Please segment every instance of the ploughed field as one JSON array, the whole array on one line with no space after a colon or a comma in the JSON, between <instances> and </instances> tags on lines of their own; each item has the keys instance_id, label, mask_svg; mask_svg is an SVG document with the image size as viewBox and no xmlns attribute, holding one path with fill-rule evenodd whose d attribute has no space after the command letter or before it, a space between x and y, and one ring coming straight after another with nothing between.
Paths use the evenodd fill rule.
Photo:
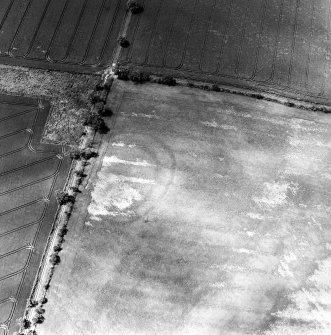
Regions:
<instances>
[{"instance_id":1,"label":"ploughed field","mask_svg":"<svg viewBox=\"0 0 331 335\"><path fill-rule=\"evenodd\" d=\"M103 68L112 62L114 48L125 13L125 1L118 0L0 0L0 63L4 64L28 66L42 68L58 69L67 71L88 72L94 72Z\"/></svg>"},{"instance_id":2,"label":"ploughed field","mask_svg":"<svg viewBox=\"0 0 331 335\"><path fill-rule=\"evenodd\" d=\"M0 96L0 335L11 334L17 326L16 320L22 316L30 293L53 222L57 204L54 194L55 190L62 188L65 176L69 166L69 160L62 154L63 148L59 146L38 144L49 110L49 106L45 101L18 97Z\"/></svg>"},{"instance_id":3,"label":"ploughed field","mask_svg":"<svg viewBox=\"0 0 331 335\"><path fill-rule=\"evenodd\" d=\"M128 37L132 46L122 53L121 63L133 65L157 73L247 87L256 87L260 89L320 102L330 102L331 85L329 80L331 67L330 52L330 2L325 0L152 0L145 0L145 10L142 15L134 16L129 28Z\"/></svg>"}]
</instances>

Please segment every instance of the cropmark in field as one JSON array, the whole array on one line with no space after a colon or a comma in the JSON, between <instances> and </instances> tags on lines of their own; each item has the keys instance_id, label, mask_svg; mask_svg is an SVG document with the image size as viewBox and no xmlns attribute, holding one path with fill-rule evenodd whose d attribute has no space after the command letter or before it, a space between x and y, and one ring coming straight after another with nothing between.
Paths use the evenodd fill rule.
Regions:
<instances>
[{"instance_id":1,"label":"cropmark in field","mask_svg":"<svg viewBox=\"0 0 331 335\"><path fill-rule=\"evenodd\" d=\"M81 209L80 215L73 213L71 225L77 234L68 236L65 253L53 278L44 323L36 329L43 335L86 335L95 334L124 335L133 334L156 335L326 335L330 334L330 297L331 231L329 221L331 209L330 147L331 125L328 115L300 110L270 102L232 94L214 93L179 86L172 88L154 84L137 85L117 81L113 86L109 102L115 113L110 136L104 138L98 162L89 180L91 195L85 194L77 200L76 206Z\"/></svg>"}]
</instances>

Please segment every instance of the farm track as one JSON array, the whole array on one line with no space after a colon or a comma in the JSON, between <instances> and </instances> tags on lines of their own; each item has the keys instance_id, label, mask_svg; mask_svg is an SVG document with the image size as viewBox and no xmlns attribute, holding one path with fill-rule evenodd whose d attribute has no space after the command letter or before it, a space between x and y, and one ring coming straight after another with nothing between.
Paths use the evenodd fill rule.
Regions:
<instances>
[{"instance_id":1,"label":"farm track","mask_svg":"<svg viewBox=\"0 0 331 335\"><path fill-rule=\"evenodd\" d=\"M5 0L0 6L0 46L0 63L5 64L84 73L95 73L105 68L112 63L117 38L122 25L125 14L125 1L119 0L110 1L106 0L31 0L27 1L13 0Z\"/></svg>"},{"instance_id":2,"label":"farm track","mask_svg":"<svg viewBox=\"0 0 331 335\"><path fill-rule=\"evenodd\" d=\"M120 64L162 75L171 75L176 77L256 89L314 102L330 104L331 85L328 79L330 75L330 4L324 0L270 0L254 0L249 2L241 0L224 0L220 1L206 0L189 1L185 0L152 0L145 0L145 11L143 15L133 18L128 34L131 45L130 49L123 50L120 60Z\"/></svg>"},{"instance_id":3,"label":"farm track","mask_svg":"<svg viewBox=\"0 0 331 335\"><path fill-rule=\"evenodd\" d=\"M0 159L0 178L1 182L0 193L0 335L9 334L15 330L16 325L14 321L23 315L26 303L42 256L46 241L51 230L57 205L54 195L55 190L62 188L69 165L69 159L64 156L64 147L39 144L42 132L50 107L42 100L8 96L0 96Z\"/></svg>"}]
</instances>

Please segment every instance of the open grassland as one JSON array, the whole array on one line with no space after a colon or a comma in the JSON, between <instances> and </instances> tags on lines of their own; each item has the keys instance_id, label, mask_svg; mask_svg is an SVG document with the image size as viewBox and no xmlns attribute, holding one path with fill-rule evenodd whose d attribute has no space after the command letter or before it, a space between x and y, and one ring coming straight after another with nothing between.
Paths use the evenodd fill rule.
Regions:
<instances>
[{"instance_id":1,"label":"open grassland","mask_svg":"<svg viewBox=\"0 0 331 335\"><path fill-rule=\"evenodd\" d=\"M330 103L331 86L330 81L331 62L330 53L330 2L325 0L157 0L145 0L145 10L142 15L133 17L127 36L132 46L122 53L121 63L150 72L219 83L250 87L317 102Z\"/></svg>"},{"instance_id":2,"label":"open grassland","mask_svg":"<svg viewBox=\"0 0 331 335\"><path fill-rule=\"evenodd\" d=\"M0 96L0 334L11 334L17 327L17 319L22 317L39 265L53 223L57 205L54 195L55 190L62 189L69 166L69 159L63 155L63 146L41 145L40 141L50 106L47 102L42 100L10 96Z\"/></svg>"},{"instance_id":3,"label":"open grassland","mask_svg":"<svg viewBox=\"0 0 331 335\"><path fill-rule=\"evenodd\" d=\"M95 72L104 68L112 62L114 49L125 13L125 1L120 0L1 0L0 7L0 63L4 64L15 65L80 72Z\"/></svg>"},{"instance_id":4,"label":"open grassland","mask_svg":"<svg viewBox=\"0 0 331 335\"><path fill-rule=\"evenodd\" d=\"M331 124L327 115L308 112L261 100L221 93L216 94L180 87L170 88L153 84L137 85L118 81L113 88L109 103L115 113L111 133L103 139L99 156L87 185L92 192L79 197L71 223L71 229L49 292L44 324L37 329L41 335L102 335L221 335L330 335L330 287L331 231L329 223L331 211L331 190L330 162Z\"/></svg>"}]
</instances>

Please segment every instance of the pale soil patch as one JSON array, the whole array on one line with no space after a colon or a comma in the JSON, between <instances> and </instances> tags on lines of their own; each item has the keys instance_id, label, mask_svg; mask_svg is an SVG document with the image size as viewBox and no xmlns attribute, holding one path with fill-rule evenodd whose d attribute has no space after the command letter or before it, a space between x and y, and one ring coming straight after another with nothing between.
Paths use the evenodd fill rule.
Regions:
<instances>
[{"instance_id":1,"label":"pale soil patch","mask_svg":"<svg viewBox=\"0 0 331 335\"><path fill-rule=\"evenodd\" d=\"M326 115L304 111L260 100L225 94L216 94L179 87L167 88L160 85L137 85L115 81L109 103L115 114L110 124L112 131L109 137L103 137L99 157L87 185L92 194L84 193L76 205L80 215L73 214L71 224L77 234L68 236L66 249L49 291L45 323L37 328L40 335L74 335L79 334L140 335L281 335L325 335L330 333L330 287L328 280L330 273L330 182L325 174L329 172L330 154L326 147L306 144L309 136L311 143L330 141L330 121ZM204 121L236 127L236 131L205 125ZM303 169L312 159L318 159L318 164ZM293 146L293 137L306 145ZM142 114L157 116L149 119ZM293 155L299 157L294 163Z\"/></svg>"},{"instance_id":2,"label":"pale soil patch","mask_svg":"<svg viewBox=\"0 0 331 335\"><path fill-rule=\"evenodd\" d=\"M82 74L75 74L64 72L51 71L35 69L29 69L21 67L15 67L0 65L0 92L4 94L29 96L36 97L41 97L50 101L52 108L45 129L43 139L46 142L60 144L77 144L83 131L83 121L90 108L88 99L90 94L99 80L99 76Z\"/></svg>"}]
</instances>

